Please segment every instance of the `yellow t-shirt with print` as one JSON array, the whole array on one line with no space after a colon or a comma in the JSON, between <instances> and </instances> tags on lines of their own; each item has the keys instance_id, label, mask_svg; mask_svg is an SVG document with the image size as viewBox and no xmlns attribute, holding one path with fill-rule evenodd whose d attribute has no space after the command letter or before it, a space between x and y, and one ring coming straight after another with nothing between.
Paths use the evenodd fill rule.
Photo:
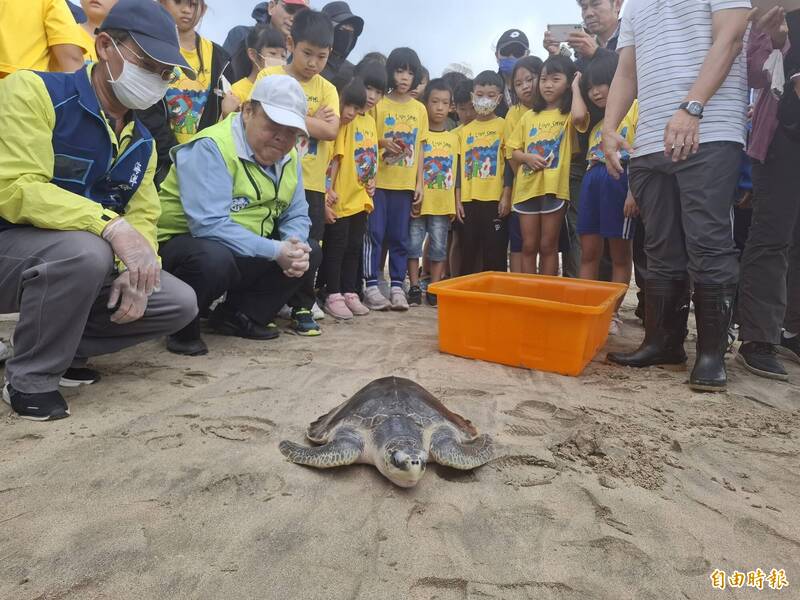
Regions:
<instances>
[{"instance_id":1,"label":"yellow t-shirt with print","mask_svg":"<svg viewBox=\"0 0 800 600\"><path fill-rule=\"evenodd\" d=\"M529 111L521 119L508 143L512 150L520 150L528 154L539 154L547 159L548 165L544 170L533 171L526 165L521 165L517 171L513 196L513 204L548 195L553 195L560 200L570 200L569 181L572 150L575 144L575 133L570 114L562 114L558 108L539 112Z\"/></svg>"},{"instance_id":2,"label":"yellow t-shirt with print","mask_svg":"<svg viewBox=\"0 0 800 600\"><path fill-rule=\"evenodd\" d=\"M26 69L45 71L58 68L50 52L50 48L55 45L70 44L79 46L85 53L88 49L85 37L81 35L82 29L77 23L64 0L0 0L0 21L3 25L0 35L0 79L13 72Z\"/></svg>"},{"instance_id":3,"label":"yellow t-shirt with print","mask_svg":"<svg viewBox=\"0 0 800 600\"><path fill-rule=\"evenodd\" d=\"M423 146L424 152L423 178L424 184L424 195L420 215L455 215L458 167L460 154L460 141L457 133L450 131L437 132L429 130L427 139Z\"/></svg>"},{"instance_id":4,"label":"yellow t-shirt with print","mask_svg":"<svg viewBox=\"0 0 800 600\"><path fill-rule=\"evenodd\" d=\"M600 121L592 130L589 139L589 148L586 159L590 162L590 166L597 162L606 163L606 158L602 148L602 137L603 121ZM636 128L638 123L638 100L635 100L629 111L621 122L617 132L633 146L635 139ZM622 161L629 161L631 157L627 151L623 149L620 152Z\"/></svg>"},{"instance_id":5,"label":"yellow t-shirt with print","mask_svg":"<svg viewBox=\"0 0 800 600\"><path fill-rule=\"evenodd\" d=\"M374 119L369 115L358 115L352 122L341 128L334 144L333 157L341 156L339 170L333 188L339 197L333 208L338 218L351 216L365 211L369 213L373 208L373 202L366 189L369 182L376 178L378 170L378 154L377 133Z\"/></svg>"},{"instance_id":6,"label":"yellow t-shirt with print","mask_svg":"<svg viewBox=\"0 0 800 600\"><path fill-rule=\"evenodd\" d=\"M487 121L474 120L459 131L461 150L462 177L461 182L461 195L462 203L473 201L499 201L503 194L505 161L504 146L504 118L495 117Z\"/></svg>"},{"instance_id":7,"label":"yellow t-shirt with print","mask_svg":"<svg viewBox=\"0 0 800 600\"><path fill-rule=\"evenodd\" d=\"M199 130L199 124L208 101L215 101L212 95L211 69L213 50L213 43L201 36L198 48L192 51L181 48L181 53L190 66L197 74L197 78L194 82L183 74L168 90L165 96L169 117L170 126L179 144L187 143ZM201 68L201 55L202 59L202 71Z\"/></svg>"},{"instance_id":8,"label":"yellow t-shirt with print","mask_svg":"<svg viewBox=\"0 0 800 600\"><path fill-rule=\"evenodd\" d=\"M255 84L247 77L241 79L232 85L231 88L232 93L243 103L247 101L250 97Z\"/></svg>"},{"instance_id":9,"label":"yellow t-shirt with print","mask_svg":"<svg viewBox=\"0 0 800 600\"><path fill-rule=\"evenodd\" d=\"M379 139L392 139L403 146L405 154L388 158L385 150L380 150L381 155L377 183L378 188L390 190L415 190L417 184L418 158L428 131L428 123L427 110L423 104L413 99L406 102L397 102L385 96L372 111L376 124Z\"/></svg>"},{"instance_id":10,"label":"yellow t-shirt with print","mask_svg":"<svg viewBox=\"0 0 800 600\"><path fill-rule=\"evenodd\" d=\"M326 192L326 176L334 141L321 141L311 137L299 136L297 146L298 155L302 160L304 188L308 191L314 191L322 193ZM308 107L308 116L313 116L323 106L330 107L339 117L339 98L335 86L326 80L320 75L315 75L312 79L306 82L298 80L306 96ZM278 74L289 75L284 65L278 65L263 69L257 77L256 82L265 77Z\"/></svg>"},{"instance_id":11,"label":"yellow t-shirt with print","mask_svg":"<svg viewBox=\"0 0 800 600\"><path fill-rule=\"evenodd\" d=\"M516 127L524 114L530 110L532 110L521 104L516 104L511 107L505 117L505 121L504 140L510 140ZM506 143L505 152L505 156L507 160L512 159L513 150Z\"/></svg>"}]
</instances>

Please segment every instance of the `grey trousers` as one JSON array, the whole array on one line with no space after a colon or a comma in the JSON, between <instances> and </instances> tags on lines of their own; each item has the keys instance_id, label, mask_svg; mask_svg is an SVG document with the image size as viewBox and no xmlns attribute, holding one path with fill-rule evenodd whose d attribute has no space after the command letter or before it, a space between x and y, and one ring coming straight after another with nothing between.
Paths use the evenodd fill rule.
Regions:
<instances>
[{"instance_id":1,"label":"grey trousers","mask_svg":"<svg viewBox=\"0 0 800 600\"><path fill-rule=\"evenodd\" d=\"M20 316L14 335L15 356L6 363L6 378L16 390L27 393L38 393L56 390L61 376L71 365L79 366L90 357L114 352L139 343L173 333L188 324L198 312L194 291L184 283L164 272L161 276L161 290L150 296L144 317L132 323L120 325L110 322L111 311L106 305L114 273L113 255L109 244L94 234L76 231L66 232L25 227L0 232L0 313L20 312Z\"/></svg>"},{"instance_id":2,"label":"grey trousers","mask_svg":"<svg viewBox=\"0 0 800 600\"><path fill-rule=\"evenodd\" d=\"M739 271L738 256L733 239L732 212L734 195L737 185L742 157L742 145L731 142L714 142L701 145L698 153L685 161L675 163L661 152L632 159L629 168L629 180L632 192L637 200L646 231L645 244L648 278L670 280L685 279L688 275L695 284L718 285L737 284Z\"/></svg>"},{"instance_id":3,"label":"grey trousers","mask_svg":"<svg viewBox=\"0 0 800 600\"><path fill-rule=\"evenodd\" d=\"M754 202L751 229L742 259L739 310L742 341L780 344L782 324L791 333L800 333L800 143L790 140L779 128L772 143L766 160L763 164L754 162L753 167Z\"/></svg>"}]
</instances>

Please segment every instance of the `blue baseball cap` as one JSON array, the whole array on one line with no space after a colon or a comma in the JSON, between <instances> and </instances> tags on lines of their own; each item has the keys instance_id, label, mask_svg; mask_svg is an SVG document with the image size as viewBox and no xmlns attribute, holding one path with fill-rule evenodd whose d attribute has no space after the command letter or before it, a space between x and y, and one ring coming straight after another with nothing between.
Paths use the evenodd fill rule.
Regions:
<instances>
[{"instance_id":1,"label":"blue baseball cap","mask_svg":"<svg viewBox=\"0 0 800 600\"><path fill-rule=\"evenodd\" d=\"M111 29L127 31L139 47L152 59L160 63L180 68L189 79L195 80L197 75L181 55L177 27L170 13L157 2L150 0L119 0L111 9L98 31L100 32Z\"/></svg>"}]
</instances>

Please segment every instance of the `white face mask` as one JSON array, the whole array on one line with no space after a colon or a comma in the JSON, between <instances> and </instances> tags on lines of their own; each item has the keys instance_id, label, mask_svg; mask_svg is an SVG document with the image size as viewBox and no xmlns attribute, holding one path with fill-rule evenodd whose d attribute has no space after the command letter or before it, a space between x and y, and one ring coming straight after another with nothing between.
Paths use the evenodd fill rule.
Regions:
<instances>
[{"instance_id":1,"label":"white face mask","mask_svg":"<svg viewBox=\"0 0 800 600\"><path fill-rule=\"evenodd\" d=\"M487 97L478 97L473 94L472 96L473 106L477 114L481 116L485 116L491 114L496 109L500 102L500 97L494 99Z\"/></svg>"},{"instance_id":2,"label":"white face mask","mask_svg":"<svg viewBox=\"0 0 800 600\"><path fill-rule=\"evenodd\" d=\"M277 66L282 66L286 65L286 60L281 58L270 56L266 56L259 53L258 56L262 59L264 66L263 68L267 68Z\"/></svg>"},{"instance_id":3,"label":"white face mask","mask_svg":"<svg viewBox=\"0 0 800 600\"><path fill-rule=\"evenodd\" d=\"M164 97L171 83L163 80L161 74L150 72L124 59L115 42L111 41L123 61L123 69L119 77L114 81L107 63L109 75L109 82L115 95L121 104L130 109L143 110L152 106Z\"/></svg>"}]
</instances>

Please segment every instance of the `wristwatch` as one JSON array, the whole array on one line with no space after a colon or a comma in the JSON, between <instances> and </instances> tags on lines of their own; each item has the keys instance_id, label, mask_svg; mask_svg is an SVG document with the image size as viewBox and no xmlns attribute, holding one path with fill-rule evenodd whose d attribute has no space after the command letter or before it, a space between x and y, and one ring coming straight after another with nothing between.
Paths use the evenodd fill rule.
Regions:
<instances>
[{"instance_id":1,"label":"wristwatch","mask_svg":"<svg viewBox=\"0 0 800 600\"><path fill-rule=\"evenodd\" d=\"M685 102L680 105L679 109L685 110L688 114L699 119L703 118L704 107L702 103L698 101L688 101L690 102Z\"/></svg>"}]
</instances>

